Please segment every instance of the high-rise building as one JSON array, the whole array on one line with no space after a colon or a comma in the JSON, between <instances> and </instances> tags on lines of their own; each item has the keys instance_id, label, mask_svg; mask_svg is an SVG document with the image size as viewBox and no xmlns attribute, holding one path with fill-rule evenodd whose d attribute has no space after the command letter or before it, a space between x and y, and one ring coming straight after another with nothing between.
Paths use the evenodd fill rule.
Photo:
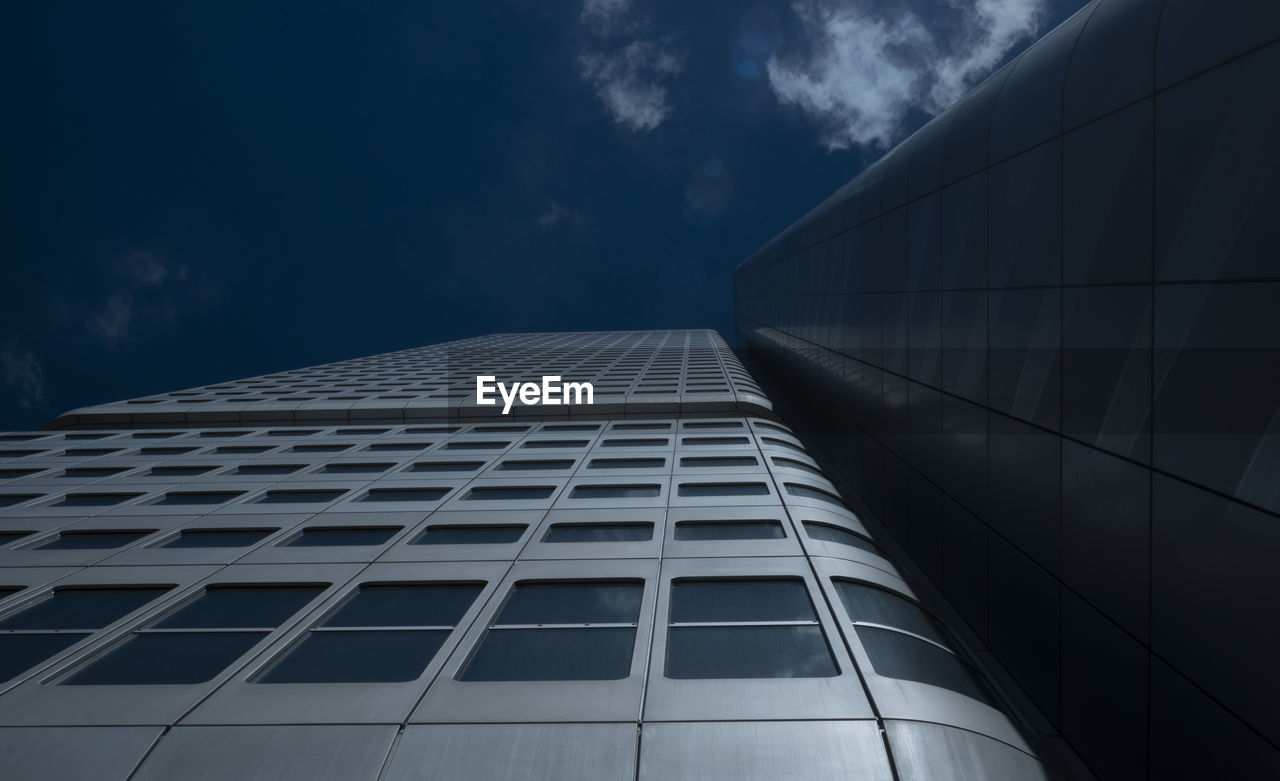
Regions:
<instances>
[{"instance_id":1,"label":"high-rise building","mask_svg":"<svg viewBox=\"0 0 1280 781\"><path fill-rule=\"evenodd\" d=\"M1270 0L1100 0L1087 6L742 263L736 273L736 315L749 366L862 518L908 549L919 579L944 594L980 652L1016 679L1044 716L1100 778L1280 778L1280 628L1280 489L1280 306L1280 108L1280 4Z\"/></svg>"},{"instance_id":2,"label":"high-rise building","mask_svg":"<svg viewBox=\"0 0 1280 781\"><path fill-rule=\"evenodd\" d=\"M1037 779L1050 777L1042 740L1008 708L1011 696L910 585L718 335L708 331L495 335L75 410L40 431L0 435L0 754L4 779L527 779L776 781L780 779ZM508 382L552 375L593 384L593 404L475 405L476 376Z\"/></svg>"}]
</instances>

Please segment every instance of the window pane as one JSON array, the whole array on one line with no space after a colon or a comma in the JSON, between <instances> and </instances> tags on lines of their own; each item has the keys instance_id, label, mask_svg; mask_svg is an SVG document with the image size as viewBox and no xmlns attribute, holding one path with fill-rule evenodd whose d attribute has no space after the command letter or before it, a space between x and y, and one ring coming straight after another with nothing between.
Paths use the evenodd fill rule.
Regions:
<instances>
[{"instance_id":1,"label":"window pane","mask_svg":"<svg viewBox=\"0 0 1280 781\"><path fill-rule=\"evenodd\" d=\"M527 526L523 525L500 525L480 526L458 525L439 525L430 527L412 544L419 545L476 544L498 544L515 542L522 536Z\"/></svg>"},{"instance_id":2,"label":"window pane","mask_svg":"<svg viewBox=\"0 0 1280 781\"><path fill-rule=\"evenodd\" d=\"M758 580L676 580L672 586L670 619L671 623L758 621L808 621L817 620L804 583L799 579Z\"/></svg>"},{"instance_id":3,"label":"window pane","mask_svg":"<svg viewBox=\"0 0 1280 781\"><path fill-rule=\"evenodd\" d=\"M530 449L543 448L579 448L584 447L588 444L589 440L531 440L524 443L521 447Z\"/></svg>"},{"instance_id":4,"label":"window pane","mask_svg":"<svg viewBox=\"0 0 1280 781\"><path fill-rule=\"evenodd\" d=\"M880 555L884 555L874 544L859 535L845 529L828 524L805 521L803 525L810 538L847 545Z\"/></svg>"},{"instance_id":5,"label":"window pane","mask_svg":"<svg viewBox=\"0 0 1280 781\"><path fill-rule=\"evenodd\" d=\"M256 500L256 503L278 504L287 503L315 503L332 501L347 492L340 490L316 490L314 491L269 491L263 496Z\"/></svg>"},{"instance_id":6,"label":"window pane","mask_svg":"<svg viewBox=\"0 0 1280 781\"><path fill-rule=\"evenodd\" d=\"M671 627L669 631L666 675L670 678L684 679L703 678L799 678L836 676L838 672L820 627L814 625L791 626Z\"/></svg>"},{"instance_id":7,"label":"window pane","mask_svg":"<svg viewBox=\"0 0 1280 781\"><path fill-rule=\"evenodd\" d=\"M856 627L857 635L867 653L875 672L886 677L915 681L948 689L987 703L992 702L985 687L970 668L953 654L918 639L893 631L863 626Z\"/></svg>"},{"instance_id":8,"label":"window pane","mask_svg":"<svg viewBox=\"0 0 1280 781\"><path fill-rule=\"evenodd\" d=\"M214 466L157 466L151 468L150 474L157 476L193 476L205 473L214 469Z\"/></svg>"},{"instance_id":9,"label":"window pane","mask_svg":"<svg viewBox=\"0 0 1280 781\"><path fill-rule=\"evenodd\" d=\"M7 681L88 636L88 634L67 634L0 635L0 681Z\"/></svg>"},{"instance_id":10,"label":"window pane","mask_svg":"<svg viewBox=\"0 0 1280 781\"><path fill-rule=\"evenodd\" d=\"M485 462L481 461L453 461L445 462L418 462L414 464L410 471L421 472L471 472L483 466Z\"/></svg>"},{"instance_id":11,"label":"window pane","mask_svg":"<svg viewBox=\"0 0 1280 781\"><path fill-rule=\"evenodd\" d=\"M163 498L154 503L160 505L200 505L221 504L243 494L245 492L170 492L165 494Z\"/></svg>"},{"instance_id":12,"label":"window pane","mask_svg":"<svg viewBox=\"0 0 1280 781\"><path fill-rule=\"evenodd\" d=\"M8 531L4 532L0 532L0 545L5 545L19 539L29 536L35 532L30 531Z\"/></svg>"},{"instance_id":13,"label":"window pane","mask_svg":"<svg viewBox=\"0 0 1280 781\"><path fill-rule=\"evenodd\" d=\"M612 524L553 524L544 535L542 542L615 542L644 541L652 539L653 531L653 523L614 523Z\"/></svg>"},{"instance_id":14,"label":"window pane","mask_svg":"<svg viewBox=\"0 0 1280 781\"><path fill-rule=\"evenodd\" d=\"M114 650L90 663L63 684L69 685L190 684L205 682L213 678L267 634L257 632L223 633L135 634Z\"/></svg>"},{"instance_id":15,"label":"window pane","mask_svg":"<svg viewBox=\"0 0 1280 781\"><path fill-rule=\"evenodd\" d=\"M684 429L740 429L744 425L740 422L732 421L724 421L720 422L686 422L682 425Z\"/></svg>"},{"instance_id":16,"label":"window pane","mask_svg":"<svg viewBox=\"0 0 1280 781\"><path fill-rule=\"evenodd\" d=\"M321 625L330 627L339 626L455 626L481 591L481 586L472 584L418 585L364 585Z\"/></svg>"},{"instance_id":17,"label":"window pane","mask_svg":"<svg viewBox=\"0 0 1280 781\"><path fill-rule=\"evenodd\" d=\"M572 458L563 460L506 460L498 467L499 471L559 470L571 468L575 462Z\"/></svg>"},{"instance_id":18,"label":"window pane","mask_svg":"<svg viewBox=\"0 0 1280 781\"><path fill-rule=\"evenodd\" d=\"M464 496L464 500L510 500L541 499L549 497L555 490L555 486L483 486L473 488Z\"/></svg>"},{"instance_id":19,"label":"window pane","mask_svg":"<svg viewBox=\"0 0 1280 781\"><path fill-rule=\"evenodd\" d=\"M532 629L510 630L490 629L458 678L464 681L612 680L626 678L630 671L636 629L632 628L584 628L580 629Z\"/></svg>"},{"instance_id":20,"label":"window pane","mask_svg":"<svg viewBox=\"0 0 1280 781\"><path fill-rule=\"evenodd\" d=\"M666 438L630 438L628 439L606 439L602 441L601 446L606 447L652 447L667 446L670 441Z\"/></svg>"},{"instance_id":21,"label":"window pane","mask_svg":"<svg viewBox=\"0 0 1280 781\"><path fill-rule=\"evenodd\" d=\"M159 628L274 628L296 612L324 590L320 587L304 586L286 586L282 587L210 587L201 595L154 625Z\"/></svg>"},{"instance_id":22,"label":"window pane","mask_svg":"<svg viewBox=\"0 0 1280 781\"><path fill-rule=\"evenodd\" d=\"M660 495L661 491L660 486L655 484L647 484L643 485L577 485L572 492L572 498L626 498L655 497Z\"/></svg>"},{"instance_id":23,"label":"window pane","mask_svg":"<svg viewBox=\"0 0 1280 781\"><path fill-rule=\"evenodd\" d=\"M747 437L733 436L688 436L682 438L682 444L695 446L716 445L749 445L751 440Z\"/></svg>"},{"instance_id":24,"label":"window pane","mask_svg":"<svg viewBox=\"0 0 1280 781\"><path fill-rule=\"evenodd\" d=\"M815 499L843 507L843 501L837 496L826 491L815 488L806 485L791 483L784 483L789 494L794 496Z\"/></svg>"},{"instance_id":25,"label":"window pane","mask_svg":"<svg viewBox=\"0 0 1280 781\"><path fill-rule=\"evenodd\" d=\"M184 531L175 539L161 546L163 548L198 548L243 547L253 545L273 533L276 529L198 529Z\"/></svg>"},{"instance_id":26,"label":"window pane","mask_svg":"<svg viewBox=\"0 0 1280 781\"><path fill-rule=\"evenodd\" d=\"M358 463L349 463L329 464L324 467L323 471L327 473L356 474L370 474L383 472L395 465L392 463L377 463L362 462Z\"/></svg>"},{"instance_id":27,"label":"window pane","mask_svg":"<svg viewBox=\"0 0 1280 781\"><path fill-rule=\"evenodd\" d=\"M664 467L666 462L664 458L606 459L592 459L587 467L593 469L627 469L660 468Z\"/></svg>"},{"instance_id":28,"label":"window pane","mask_svg":"<svg viewBox=\"0 0 1280 781\"><path fill-rule=\"evenodd\" d=\"M775 465L782 467L789 467L798 468L814 474L822 475L821 470L806 463L793 459L775 456L771 458Z\"/></svg>"},{"instance_id":29,"label":"window pane","mask_svg":"<svg viewBox=\"0 0 1280 781\"><path fill-rule=\"evenodd\" d=\"M397 682L414 680L421 675L449 634L447 630L421 631L372 631L310 632L296 647L258 679L258 683Z\"/></svg>"},{"instance_id":30,"label":"window pane","mask_svg":"<svg viewBox=\"0 0 1280 781\"><path fill-rule=\"evenodd\" d=\"M699 468L722 467L751 467L759 465L757 459L751 456L731 457L682 457L680 461L681 466Z\"/></svg>"},{"instance_id":31,"label":"window pane","mask_svg":"<svg viewBox=\"0 0 1280 781\"><path fill-rule=\"evenodd\" d=\"M241 465L236 471L240 474L254 474L265 475L290 474L301 469L305 465L297 464L258 464L254 465Z\"/></svg>"},{"instance_id":32,"label":"window pane","mask_svg":"<svg viewBox=\"0 0 1280 781\"><path fill-rule=\"evenodd\" d=\"M836 590L852 621L879 624L897 628L920 635L945 645L949 645L944 632L935 623L920 607L909 600L878 588L846 581L835 581Z\"/></svg>"},{"instance_id":33,"label":"window pane","mask_svg":"<svg viewBox=\"0 0 1280 781\"><path fill-rule=\"evenodd\" d=\"M408 488L404 489L373 489L360 501L371 502L418 502L435 501L447 494L450 489L446 488Z\"/></svg>"},{"instance_id":34,"label":"window pane","mask_svg":"<svg viewBox=\"0 0 1280 781\"><path fill-rule=\"evenodd\" d=\"M151 534L153 530L138 530L132 531L70 532L61 533L57 538L36 548L40 550L69 550L112 549L122 547Z\"/></svg>"},{"instance_id":35,"label":"window pane","mask_svg":"<svg viewBox=\"0 0 1280 781\"><path fill-rule=\"evenodd\" d=\"M116 494L97 494L86 493L82 494L68 494L55 506L77 506L90 507L114 505L142 495L138 493Z\"/></svg>"},{"instance_id":36,"label":"window pane","mask_svg":"<svg viewBox=\"0 0 1280 781\"><path fill-rule=\"evenodd\" d=\"M80 588L55 590L51 596L1 621L0 628L5 630L44 629L97 629L105 626L162 595L170 589L166 587L127 589L123 588L109 589Z\"/></svg>"},{"instance_id":37,"label":"window pane","mask_svg":"<svg viewBox=\"0 0 1280 781\"><path fill-rule=\"evenodd\" d=\"M283 544L288 547L360 546L378 545L386 542L403 527L316 527L304 529L301 534Z\"/></svg>"},{"instance_id":38,"label":"window pane","mask_svg":"<svg viewBox=\"0 0 1280 781\"><path fill-rule=\"evenodd\" d=\"M496 624L619 623L630 623L638 620L644 585L639 582L622 583L518 583L497 617Z\"/></svg>"},{"instance_id":39,"label":"window pane","mask_svg":"<svg viewBox=\"0 0 1280 781\"><path fill-rule=\"evenodd\" d=\"M718 522L711 521L705 522L677 522L674 537L678 540L724 540L747 539L778 539L785 538L784 530L778 521L764 521Z\"/></svg>"},{"instance_id":40,"label":"window pane","mask_svg":"<svg viewBox=\"0 0 1280 781\"><path fill-rule=\"evenodd\" d=\"M702 497L761 495L769 495L769 490L764 482L744 482L742 483L680 483L678 489L679 496Z\"/></svg>"}]
</instances>

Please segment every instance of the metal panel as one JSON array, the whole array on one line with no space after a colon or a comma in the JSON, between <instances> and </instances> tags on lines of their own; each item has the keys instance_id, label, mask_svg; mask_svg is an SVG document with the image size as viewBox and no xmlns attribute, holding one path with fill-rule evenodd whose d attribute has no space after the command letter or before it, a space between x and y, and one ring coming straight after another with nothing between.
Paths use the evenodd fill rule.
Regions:
<instances>
[{"instance_id":1,"label":"metal panel","mask_svg":"<svg viewBox=\"0 0 1280 781\"><path fill-rule=\"evenodd\" d=\"M398 742L381 781L434 781L441 778L456 781L522 781L526 779L554 779L558 781L632 781L635 771L637 729L634 723L619 724L409 725Z\"/></svg>"},{"instance_id":2,"label":"metal panel","mask_svg":"<svg viewBox=\"0 0 1280 781\"><path fill-rule=\"evenodd\" d=\"M8 781L98 781L127 778L162 733L161 729L154 727L0 727L0 760L3 766L3 776Z\"/></svg>"},{"instance_id":3,"label":"metal panel","mask_svg":"<svg viewBox=\"0 0 1280 781\"><path fill-rule=\"evenodd\" d=\"M976 733L941 725L921 722L886 720L885 726L900 781L1047 781L1058 777L1050 774L1040 762L1032 756L1008 745Z\"/></svg>"}]
</instances>

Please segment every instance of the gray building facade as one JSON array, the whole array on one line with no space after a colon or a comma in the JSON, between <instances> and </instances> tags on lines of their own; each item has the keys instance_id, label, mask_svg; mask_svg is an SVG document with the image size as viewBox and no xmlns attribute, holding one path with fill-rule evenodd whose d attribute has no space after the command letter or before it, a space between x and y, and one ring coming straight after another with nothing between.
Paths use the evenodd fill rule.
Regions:
<instances>
[{"instance_id":1,"label":"gray building facade","mask_svg":"<svg viewBox=\"0 0 1280 781\"><path fill-rule=\"evenodd\" d=\"M0 758L5 779L590 779L760 779L1037 779L1076 776L1044 740L1008 707L1011 694L985 676L982 658L934 616L719 336L706 330L657 332L500 335L252 378L72 411L40 431L0 434ZM552 374L595 384L594 405L519 407L510 416L473 402L478 372L509 380Z\"/></svg>"},{"instance_id":2,"label":"gray building facade","mask_svg":"<svg viewBox=\"0 0 1280 781\"><path fill-rule=\"evenodd\" d=\"M1280 4L1263 0L1100 0L1093 2L878 161L740 265L735 277L737 327L753 371L859 513L909 552L913 569L946 599L978 648L1019 684L1043 715L1100 778L1280 778L1280 631L1270 617L1280 612L1280 428L1280 318L1280 144Z\"/></svg>"}]
</instances>

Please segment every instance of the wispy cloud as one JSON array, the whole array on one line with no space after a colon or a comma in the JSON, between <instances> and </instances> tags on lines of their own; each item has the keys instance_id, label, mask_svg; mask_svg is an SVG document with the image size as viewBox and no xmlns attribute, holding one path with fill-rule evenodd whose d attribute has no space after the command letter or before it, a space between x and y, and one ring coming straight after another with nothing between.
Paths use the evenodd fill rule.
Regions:
<instances>
[{"instance_id":1,"label":"wispy cloud","mask_svg":"<svg viewBox=\"0 0 1280 781\"><path fill-rule=\"evenodd\" d=\"M13 389L22 408L29 408L43 400L44 380L44 370L42 364L37 360L32 352L14 340L9 340L0 347L0 368L3 368L6 384Z\"/></svg>"},{"instance_id":2,"label":"wispy cloud","mask_svg":"<svg viewBox=\"0 0 1280 781\"><path fill-rule=\"evenodd\" d=\"M581 221L582 215L575 211L564 206L556 201L552 201L545 211L536 219L536 224L540 229L547 230L561 223L568 221Z\"/></svg>"},{"instance_id":3,"label":"wispy cloud","mask_svg":"<svg viewBox=\"0 0 1280 781\"><path fill-rule=\"evenodd\" d=\"M580 77L591 86L615 122L633 131L649 131L659 126L674 110L668 100L667 81L682 71L683 62L668 38L645 38L640 35L647 25L631 13L630 0L585 0L580 18L597 39L591 51L580 53L578 60Z\"/></svg>"},{"instance_id":4,"label":"wispy cloud","mask_svg":"<svg viewBox=\"0 0 1280 781\"><path fill-rule=\"evenodd\" d=\"M118 258L113 267L114 287L100 303L92 307L83 324L89 333L109 348L116 348L131 340L141 315L164 323L172 321L181 309L174 301L192 292L180 286L189 279L186 267L173 262L162 253L148 249L135 249Z\"/></svg>"},{"instance_id":5,"label":"wispy cloud","mask_svg":"<svg viewBox=\"0 0 1280 781\"><path fill-rule=\"evenodd\" d=\"M780 102L799 106L818 126L822 144L831 151L857 145L885 148L897 140L904 117L915 108L934 114L946 108L995 68L1013 47L1036 33L1046 12L1046 0L949 0L948 11L926 21L907 9L876 7L862 0L844 4L830 0L796 0L791 5L808 37L808 52L788 57L775 54L766 64L769 83Z\"/></svg>"}]
</instances>

